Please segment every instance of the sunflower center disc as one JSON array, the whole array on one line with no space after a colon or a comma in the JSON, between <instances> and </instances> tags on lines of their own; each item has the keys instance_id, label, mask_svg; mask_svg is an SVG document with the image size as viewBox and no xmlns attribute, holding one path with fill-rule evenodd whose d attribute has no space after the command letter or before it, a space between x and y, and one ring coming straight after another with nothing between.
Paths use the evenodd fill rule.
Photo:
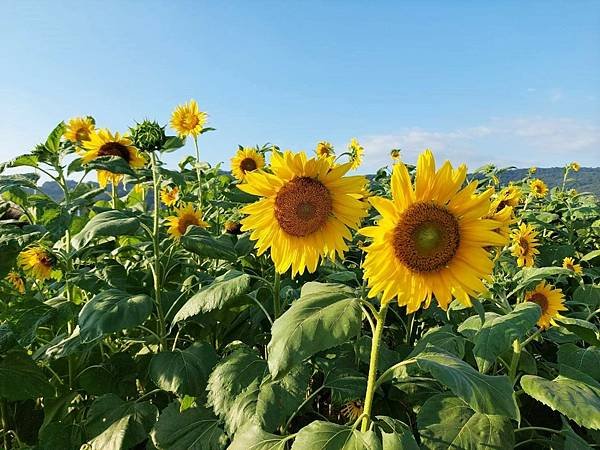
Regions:
<instances>
[{"instance_id":1,"label":"sunflower center disc","mask_svg":"<svg viewBox=\"0 0 600 450\"><path fill-rule=\"evenodd\" d=\"M247 172L257 169L257 165L255 160L251 158L246 158L240 162L240 167L244 173Z\"/></svg>"},{"instance_id":2,"label":"sunflower center disc","mask_svg":"<svg viewBox=\"0 0 600 450\"><path fill-rule=\"evenodd\" d=\"M280 189L275 200L275 216L282 229L287 233L294 236L305 236L313 233L321 228L326 222L332 210L332 203L330 194L327 188L319 181L309 177L299 177L292 180Z\"/></svg>"},{"instance_id":3,"label":"sunflower center disc","mask_svg":"<svg viewBox=\"0 0 600 450\"><path fill-rule=\"evenodd\" d=\"M541 307L542 311L542 313L546 313L548 306L548 302L547 297L540 293L534 293L529 299L529 301L531 301L537 304Z\"/></svg>"},{"instance_id":4,"label":"sunflower center disc","mask_svg":"<svg viewBox=\"0 0 600 450\"><path fill-rule=\"evenodd\" d=\"M79 128L76 133L76 140L80 141L87 140L89 136L89 135L88 131L84 128Z\"/></svg>"},{"instance_id":5,"label":"sunflower center disc","mask_svg":"<svg viewBox=\"0 0 600 450\"><path fill-rule=\"evenodd\" d=\"M192 216L184 216L179 219L178 226L178 230L182 235L186 232L188 227L191 225L198 225L199 223L196 217Z\"/></svg>"},{"instance_id":6,"label":"sunflower center disc","mask_svg":"<svg viewBox=\"0 0 600 450\"><path fill-rule=\"evenodd\" d=\"M98 151L98 156L118 156L124 159L129 163L130 156L129 152L126 146L117 142L108 142L100 147Z\"/></svg>"},{"instance_id":7,"label":"sunflower center disc","mask_svg":"<svg viewBox=\"0 0 600 450\"><path fill-rule=\"evenodd\" d=\"M456 253L460 242L459 224L455 216L445 208L432 203L421 202L414 204L404 211L394 231L393 242L396 257L407 267L416 272L433 272L443 268L450 262Z\"/></svg>"},{"instance_id":8,"label":"sunflower center disc","mask_svg":"<svg viewBox=\"0 0 600 450\"><path fill-rule=\"evenodd\" d=\"M528 240L522 237L520 238L519 239L519 248L520 246L524 254L527 254L529 249L529 244Z\"/></svg>"}]
</instances>

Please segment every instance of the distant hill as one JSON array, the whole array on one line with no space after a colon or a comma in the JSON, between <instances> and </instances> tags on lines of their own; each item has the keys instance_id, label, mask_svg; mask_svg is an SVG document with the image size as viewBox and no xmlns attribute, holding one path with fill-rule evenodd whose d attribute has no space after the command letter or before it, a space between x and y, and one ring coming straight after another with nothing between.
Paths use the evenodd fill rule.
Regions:
<instances>
[{"instance_id":1,"label":"distant hill","mask_svg":"<svg viewBox=\"0 0 600 450\"><path fill-rule=\"evenodd\" d=\"M579 192L591 192L600 198L600 167L592 168L582 167L579 172L569 171L569 179L574 180L567 183L567 188L574 188ZM562 185L564 173L564 168L553 167L551 168L538 168L534 176L543 180L550 188ZM512 181L520 180L527 175L529 169L512 169L502 174L500 177L502 184L506 184Z\"/></svg>"},{"instance_id":2,"label":"distant hill","mask_svg":"<svg viewBox=\"0 0 600 450\"><path fill-rule=\"evenodd\" d=\"M570 188L574 188L581 192L591 192L600 198L600 167L595 168L581 168L579 172L569 172L569 178L573 180L566 185ZM563 180L564 168L553 167L551 168L538 168L535 177L542 179L550 188L561 185ZM502 184L507 184L512 181L516 181L523 178L527 175L528 169L511 169L501 175L500 177ZM51 197L56 200L62 198L62 192L58 185L54 182L45 182L42 186L42 190ZM119 195L127 193L121 184L119 187ZM75 181L70 181L69 184L75 185ZM97 186L97 182L92 184ZM104 198L108 199L108 195Z\"/></svg>"}]
</instances>

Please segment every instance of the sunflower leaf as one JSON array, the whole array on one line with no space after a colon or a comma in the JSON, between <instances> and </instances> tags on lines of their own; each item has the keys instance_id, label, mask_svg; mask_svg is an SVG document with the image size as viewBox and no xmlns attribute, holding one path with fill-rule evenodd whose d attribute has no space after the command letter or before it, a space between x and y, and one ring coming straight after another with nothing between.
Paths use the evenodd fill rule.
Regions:
<instances>
[{"instance_id":1,"label":"sunflower leaf","mask_svg":"<svg viewBox=\"0 0 600 450\"><path fill-rule=\"evenodd\" d=\"M231 261L237 261L238 255L235 249L235 245L230 236L224 235L214 238L209 231L200 227L189 227L187 231L181 238L181 243L184 248L189 251L203 257Z\"/></svg>"},{"instance_id":2,"label":"sunflower leaf","mask_svg":"<svg viewBox=\"0 0 600 450\"><path fill-rule=\"evenodd\" d=\"M447 393L442 393L428 399L420 410L417 419L419 432L423 444L427 449L436 450L456 449L475 450L484 448L489 449L512 449L515 441L513 427L509 418L501 415L489 415L474 411L469 405L459 398Z\"/></svg>"},{"instance_id":3,"label":"sunflower leaf","mask_svg":"<svg viewBox=\"0 0 600 450\"><path fill-rule=\"evenodd\" d=\"M329 450L350 449L373 450L382 450L382 445L374 431L362 432L350 426L321 421L315 421L310 424L299 431L292 446L291 450Z\"/></svg>"},{"instance_id":4,"label":"sunflower leaf","mask_svg":"<svg viewBox=\"0 0 600 450\"><path fill-rule=\"evenodd\" d=\"M274 322L272 329L272 336L268 346L268 362L270 372L274 379L287 373L291 368L317 353L332 347L343 344L360 332L362 317L362 312L359 301L352 297L347 287L342 285L337 289L332 285L323 285L321 290L316 289L315 283L311 283L309 292L303 289L301 297L291 305L287 311Z\"/></svg>"},{"instance_id":5,"label":"sunflower leaf","mask_svg":"<svg viewBox=\"0 0 600 450\"><path fill-rule=\"evenodd\" d=\"M152 299L146 295L133 295L117 289L109 289L99 293L86 303L80 312L78 321L80 329L80 335L83 343L99 338L106 334L132 328L143 323L150 314L153 307Z\"/></svg>"},{"instance_id":6,"label":"sunflower leaf","mask_svg":"<svg viewBox=\"0 0 600 450\"><path fill-rule=\"evenodd\" d=\"M35 363L30 356L20 351L15 350L9 352L0 362L0 396L9 400L22 400L33 399L39 397L53 397L55 392L54 389L41 369Z\"/></svg>"},{"instance_id":7,"label":"sunflower leaf","mask_svg":"<svg viewBox=\"0 0 600 450\"><path fill-rule=\"evenodd\" d=\"M506 376L493 376L481 374L468 364L452 355L439 351L434 347L428 347L426 351L421 353L414 357L422 370L429 371L434 378L447 387L457 396L463 400L474 410L483 414L496 415L501 415L518 420L520 415L510 379Z\"/></svg>"},{"instance_id":8,"label":"sunflower leaf","mask_svg":"<svg viewBox=\"0 0 600 450\"><path fill-rule=\"evenodd\" d=\"M600 430L600 384L591 377L569 366L561 366L559 376L553 380L547 379L532 375L525 375L521 378L520 382L524 392L542 403L559 412L583 427Z\"/></svg>"},{"instance_id":9,"label":"sunflower leaf","mask_svg":"<svg viewBox=\"0 0 600 450\"><path fill-rule=\"evenodd\" d=\"M121 211L115 210L101 212L93 217L89 221L79 233L73 237L72 241L74 248L78 249L84 247L94 239L101 237L112 237L124 235L132 235L136 233L140 227L140 223L138 219Z\"/></svg>"},{"instance_id":10,"label":"sunflower leaf","mask_svg":"<svg viewBox=\"0 0 600 450\"><path fill-rule=\"evenodd\" d=\"M509 349L515 339L522 340L528 330L535 326L541 314L541 310L539 306L532 302L526 302L517 305L510 313L503 316L498 316L486 321L472 339L475 344L474 350L473 350L478 367L482 373L486 373L493 365L497 357Z\"/></svg>"}]
</instances>

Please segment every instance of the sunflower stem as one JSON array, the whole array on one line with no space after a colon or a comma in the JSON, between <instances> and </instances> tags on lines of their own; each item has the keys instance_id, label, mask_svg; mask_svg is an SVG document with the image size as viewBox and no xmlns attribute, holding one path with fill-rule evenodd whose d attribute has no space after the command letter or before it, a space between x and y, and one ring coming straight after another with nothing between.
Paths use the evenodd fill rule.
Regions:
<instances>
[{"instance_id":1,"label":"sunflower stem","mask_svg":"<svg viewBox=\"0 0 600 450\"><path fill-rule=\"evenodd\" d=\"M273 285L273 301L274 321L279 317L281 313L280 292L280 273L275 270L274 280Z\"/></svg>"},{"instance_id":2,"label":"sunflower stem","mask_svg":"<svg viewBox=\"0 0 600 450\"><path fill-rule=\"evenodd\" d=\"M150 152L151 159L153 182L153 198L154 202L153 217L153 231L152 236L154 256L154 269L152 272L154 280L154 297L157 309L158 321L159 350L163 350L166 344L165 339L165 319L161 301L161 278L160 255L159 230L159 219L160 207L159 198L160 176L157 165L156 157L154 152Z\"/></svg>"},{"instance_id":3,"label":"sunflower stem","mask_svg":"<svg viewBox=\"0 0 600 450\"><path fill-rule=\"evenodd\" d=\"M200 153L198 143L197 136L194 135L194 142L196 153L196 170L198 185L198 197L200 209L202 209L202 182L201 178L200 159Z\"/></svg>"},{"instance_id":4,"label":"sunflower stem","mask_svg":"<svg viewBox=\"0 0 600 450\"><path fill-rule=\"evenodd\" d=\"M117 208L117 190L114 182L112 182L111 185L111 196L112 208L116 210Z\"/></svg>"},{"instance_id":5,"label":"sunflower stem","mask_svg":"<svg viewBox=\"0 0 600 450\"><path fill-rule=\"evenodd\" d=\"M4 399L0 399L0 416L2 428L3 442L4 447L2 448L9 449L9 445L10 441L9 440L9 427L6 408L6 404Z\"/></svg>"},{"instance_id":6,"label":"sunflower stem","mask_svg":"<svg viewBox=\"0 0 600 450\"><path fill-rule=\"evenodd\" d=\"M518 339L513 340L513 353L511 361L509 368L509 377L515 384L518 365L520 358L522 346Z\"/></svg>"},{"instance_id":7,"label":"sunflower stem","mask_svg":"<svg viewBox=\"0 0 600 450\"><path fill-rule=\"evenodd\" d=\"M364 405L364 412L365 416L362 422L361 431L366 432L369 426L370 421L374 395L376 387L377 368L378 366L380 346L388 308L389 304L388 303L382 304L378 314L376 326L372 341L369 370L365 400Z\"/></svg>"}]
</instances>

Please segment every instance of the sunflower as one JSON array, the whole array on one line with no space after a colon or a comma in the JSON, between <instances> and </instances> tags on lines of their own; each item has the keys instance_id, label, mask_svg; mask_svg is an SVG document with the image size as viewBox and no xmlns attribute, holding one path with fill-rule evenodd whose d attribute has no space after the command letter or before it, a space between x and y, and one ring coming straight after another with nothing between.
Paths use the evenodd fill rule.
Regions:
<instances>
[{"instance_id":1,"label":"sunflower","mask_svg":"<svg viewBox=\"0 0 600 450\"><path fill-rule=\"evenodd\" d=\"M561 289L557 289L543 281L536 286L534 290L526 293L525 300L533 302L539 305L542 311L541 316L537 323L538 326L543 329L547 329L552 325L556 325L554 319L561 317L559 312L567 310L563 303L564 303L564 295Z\"/></svg>"},{"instance_id":2,"label":"sunflower","mask_svg":"<svg viewBox=\"0 0 600 450\"><path fill-rule=\"evenodd\" d=\"M176 203L179 198L179 188L176 186L170 189L164 187L160 192L161 201L167 206L172 206Z\"/></svg>"},{"instance_id":3,"label":"sunflower","mask_svg":"<svg viewBox=\"0 0 600 450\"><path fill-rule=\"evenodd\" d=\"M500 210L505 206L515 207L519 205L521 197L521 191L518 187L513 185L509 185L501 190L496 197L498 201L497 209Z\"/></svg>"},{"instance_id":4,"label":"sunflower","mask_svg":"<svg viewBox=\"0 0 600 450\"><path fill-rule=\"evenodd\" d=\"M263 155L253 148L242 148L236 152L235 156L231 160L231 168L233 176L237 179L241 181L245 180L246 173L262 169L265 165L265 161Z\"/></svg>"},{"instance_id":5,"label":"sunflower","mask_svg":"<svg viewBox=\"0 0 600 450\"><path fill-rule=\"evenodd\" d=\"M537 167L533 166L529 168L529 174L535 174L537 171Z\"/></svg>"},{"instance_id":6,"label":"sunflower","mask_svg":"<svg viewBox=\"0 0 600 450\"><path fill-rule=\"evenodd\" d=\"M570 165L570 169L574 171L574 172L578 172L579 171L581 167L579 163L575 162L572 162Z\"/></svg>"},{"instance_id":7,"label":"sunflower","mask_svg":"<svg viewBox=\"0 0 600 450\"><path fill-rule=\"evenodd\" d=\"M328 160L332 166L335 158L335 152L332 144L326 141L322 141L317 144L315 151L317 157Z\"/></svg>"},{"instance_id":8,"label":"sunflower","mask_svg":"<svg viewBox=\"0 0 600 450\"><path fill-rule=\"evenodd\" d=\"M355 400L354 401L350 401L346 403L340 411L342 415L352 422L356 421L364 412L364 406L361 400Z\"/></svg>"},{"instance_id":9,"label":"sunflower","mask_svg":"<svg viewBox=\"0 0 600 450\"><path fill-rule=\"evenodd\" d=\"M582 268L580 264L576 264L574 259L571 257L565 257L562 263L562 267L574 272L575 274L580 275L583 273Z\"/></svg>"},{"instance_id":10,"label":"sunflower","mask_svg":"<svg viewBox=\"0 0 600 450\"><path fill-rule=\"evenodd\" d=\"M535 257L539 252L536 247L538 247L539 243L537 239L538 232L530 224L521 223L518 228L512 231L511 236L512 245L511 250L512 255L517 258L517 263L519 267L531 267L534 265Z\"/></svg>"},{"instance_id":11,"label":"sunflower","mask_svg":"<svg viewBox=\"0 0 600 450\"><path fill-rule=\"evenodd\" d=\"M510 234L510 226L514 221L513 214L514 210L511 206L503 205L501 198L496 198L491 204L488 214L483 218L495 220L499 223L499 227L494 230L502 236L508 241Z\"/></svg>"},{"instance_id":12,"label":"sunflower","mask_svg":"<svg viewBox=\"0 0 600 450\"><path fill-rule=\"evenodd\" d=\"M189 226L194 225L204 228L208 227L208 223L202 220L202 213L194 208L190 203L179 208L175 209L175 215L166 218L169 228L169 232L173 237L177 239L184 235Z\"/></svg>"},{"instance_id":13,"label":"sunflower","mask_svg":"<svg viewBox=\"0 0 600 450\"><path fill-rule=\"evenodd\" d=\"M407 168L402 162L394 165L391 180L392 200L374 196L369 200L382 216L376 226L363 228L360 233L373 239L371 245L365 248L364 274L370 288L369 297L374 297L381 292L381 303L388 303L396 296L400 306L407 306L408 313L418 310L423 302L428 307L434 294L441 308L446 309L454 297L465 305L471 306L471 297L487 290L481 280L491 278L493 265L488 248L503 245L508 241L495 230L502 225L499 221L485 217L489 212L493 187L482 193L476 193L477 182L473 182L461 189L466 177L466 166L462 165L455 170L448 160L437 172L432 152L427 150L418 157L414 189Z\"/></svg>"},{"instance_id":14,"label":"sunflower","mask_svg":"<svg viewBox=\"0 0 600 450\"><path fill-rule=\"evenodd\" d=\"M294 153L287 150L284 154L274 151L271 162L272 174L260 171L246 174L245 183L238 186L243 191L263 198L243 208L242 212L248 216L242 219L242 231L252 230L250 238L255 240L259 255L270 249L276 271L283 274L291 267L292 277L305 271L314 272L321 258L340 256L349 249L344 241L352 239L349 228L357 229L360 219L366 215L367 205L358 199L367 179L361 176L343 177L351 169L351 162L332 168L327 160L319 158L308 158L304 152Z\"/></svg>"},{"instance_id":15,"label":"sunflower","mask_svg":"<svg viewBox=\"0 0 600 450\"><path fill-rule=\"evenodd\" d=\"M74 142L82 142L90 140L90 136L94 131L95 125L93 119L90 117L77 117L71 119L67 122L65 131L63 135L67 140Z\"/></svg>"},{"instance_id":16,"label":"sunflower","mask_svg":"<svg viewBox=\"0 0 600 450\"><path fill-rule=\"evenodd\" d=\"M541 198L547 195L548 189L547 185L540 179L535 179L530 182L530 188L532 192L536 197Z\"/></svg>"},{"instance_id":17,"label":"sunflower","mask_svg":"<svg viewBox=\"0 0 600 450\"><path fill-rule=\"evenodd\" d=\"M13 271L12 271L7 274L6 278L20 294L24 294L25 290L25 286L23 278L17 273Z\"/></svg>"},{"instance_id":18,"label":"sunflower","mask_svg":"<svg viewBox=\"0 0 600 450\"><path fill-rule=\"evenodd\" d=\"M173 129L178 133L180 137L184 137L191 135L195 138L200 134L201 134L208 116L206 113L199 110L197 102L192 99L186 104L178 105L172 114L170 124Z\"/></svg>"},{"instance_id":19,"label":"sunflower","mask_svg":"<svg viewBox=\"0 0 600 450\"><path fill-rule=\"evenodd\" d=\"M362 163L362 157L364 153L364 149L359 143L356 138L352 138L348 146L349 151L351 160L351 169L355 169L359 167Z\"/></svg>"},{"instance_id":20,"label":"sunflower","mask_svg":"<svg viewBox=\"0 0 600 450\"><path fill-rule=\"evenodd\" d=\"M108 129L102 129L92 133L89 140L84 143L84 150L82 158L82 162L86 164L97 158L107 156L115 156L123 158L131 168L140 168L144 166L145 160L134 146L129 138L122 136L117 132L113 135ZM104 170L98 170L98 180L101 187L105 187L109 181L116 186L122 180L123 175Z\"/></svg>"},{"instance_id":21,"label":"sunflower","mask_svg":"<svg viewBox=\"0 0 600 450\"><path fill-rule=\"evenodd\" d=\"M24 270L26 274L34 277L42 281L48 278L50 278L56 261L55 257L45 249L39 246L35 246L21 252L18 257L17 260L18 265Z\"/></svg>"},{"instance_id":22,"label":"sunflower","mask_svg":"<svg viewBox=\"0 0 600 450\"><path fill-rule=\"evenodd\" d=\"M399 161L401 158L401 150L399 149L393 149L390 151L390 155L393 161Z\"/></svg>"}]
</instances>

